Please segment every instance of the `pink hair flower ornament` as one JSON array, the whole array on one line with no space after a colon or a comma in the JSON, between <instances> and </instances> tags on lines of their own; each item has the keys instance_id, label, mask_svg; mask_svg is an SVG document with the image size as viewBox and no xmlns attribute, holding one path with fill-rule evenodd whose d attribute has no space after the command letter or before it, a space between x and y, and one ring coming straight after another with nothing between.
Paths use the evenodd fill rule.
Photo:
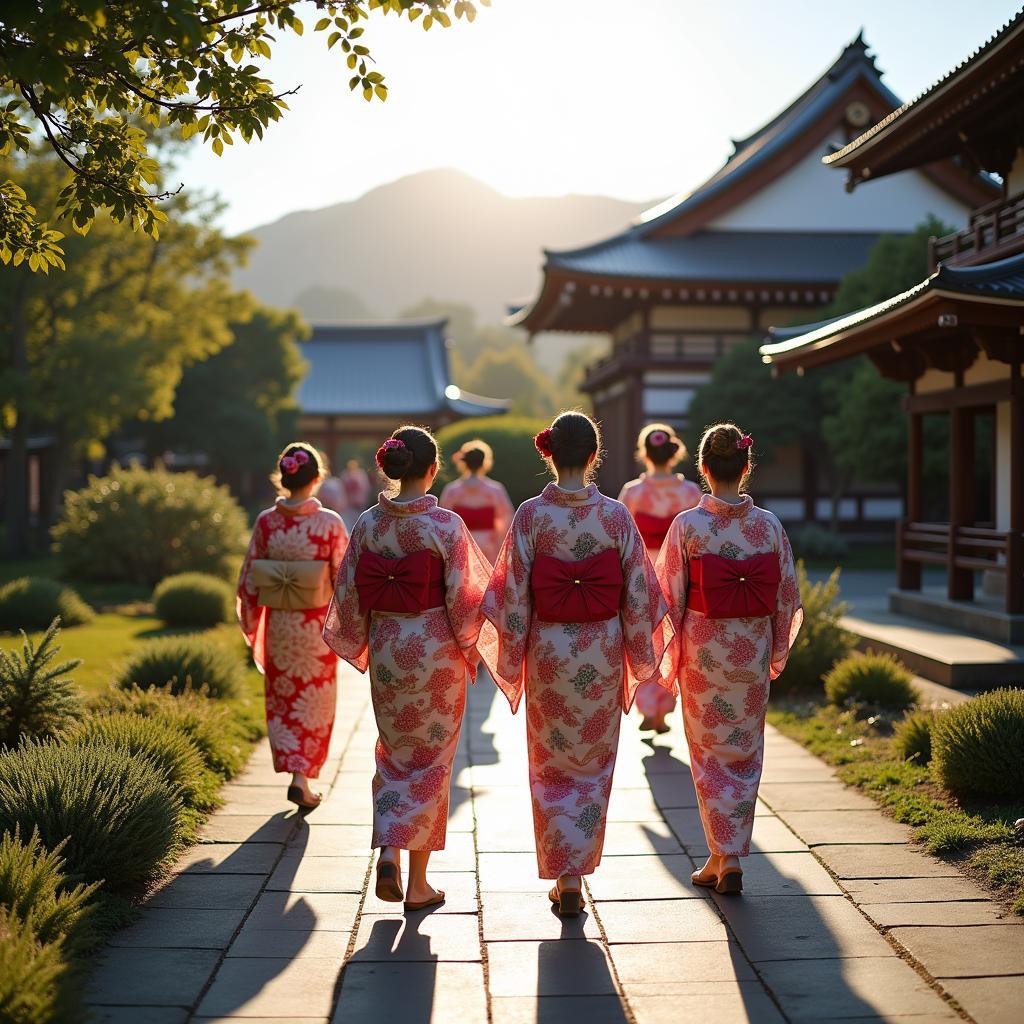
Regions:
<instances>
[{"instance_id":1,"label":"pink hair flower ornament","mask_svg":"<svg viewBox=\"0 0 1024 1024\"><path fill-rule=\"evenodd\" d=\"M736 448L742 450L746 450L752 447L753 439L750 435L744 435L736 441Z\"/></svg>"},{"instance_id":2,"label":"pink hair flower ornament","mask_svg":"<svg viewBox=\"0 0 1024 1024\"><path fill-rule=\"evenodd\" d=\"M281 460L280 467L282 472L288 475L295 474L298 470L300 465L296 458L292 456L286 456Z\"/></svg>"},{"instance_id":3,"label":"pink hair flower ornament","mask_svg":"<svg viewBox=\"0 0 1024 1024\"><path fill-rule=\"evenodd\" d=\"M376 453L375 458L378 468L383 469L383 464L386 452L397 449L404 449L406 446L402 439L392 438L385 440Z\"/></svg>"},{"instance_id":4,"label":"pink hair flower ornament","mask_svg":"<svg viewBox=\"0 0 1024 1024\"><path fill-rule=\"evenodd\" d=\"M300 466L306 465L309 461L310 458L308 453L302 450L300 450L295 452L292 457L298 464Z\"/></svg>"},{"instance_id":5,"label":"pink hair flower ornament","mask_svg":"<svg viewBox=\"0 0 1024 1024\"><path fill-rule=\"evenodd\" d=\"M649 436L649 441L653 446L658 447L665 445L669 440L669 436L664 430L655 430Z\"/></svg>"},{"instance_id":6,"label":"pink hair flower ornament","mask_svg":"<svg viewBox=\"0 0 1024 1024\"><path fill-rule=\"evenodd\" d=\"M553 453L551 446L551 441L553 430L550 426L535 435L534 440L535 447L542 456L547 457L551 457Z\"/></svg>"}]
</instances>

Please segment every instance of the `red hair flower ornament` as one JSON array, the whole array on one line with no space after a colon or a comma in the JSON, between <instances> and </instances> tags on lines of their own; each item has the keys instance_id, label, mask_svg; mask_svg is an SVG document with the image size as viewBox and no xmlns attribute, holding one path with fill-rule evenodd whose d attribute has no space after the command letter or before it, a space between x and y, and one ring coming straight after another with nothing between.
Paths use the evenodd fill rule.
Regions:
<instances>
[{"instance_id":1,"label":"red hair flower ornament","mask_svg":"<svg viewBox=\"0 0 1024 1024\"><path fill-rule=\"evenodd\" d=\"M651 433L648 439L653 446L658 447L665 445L669 440L669 436L664 430L656 430Z\"/></svg>"},{"instance_id":2,"label":"red hair flower ornament","mask_svg":"<svg viewBox=\"0 0 1024 1024\"><path fill-rule=\"evenodd\" d=\"M541 455L545 457L552 457L553 453L551 446L551 440L553 432L553 428L549 427L536 434L534 438L534 443L536 448Z\"/></svg>"},{"instance_id":3,"label":"red hair flower ornament","mask_svg":"<svg viewBox=\"0 0 1024 1024\"><path fill-rule=\"evenodd\" d=\"M296 463L300 466L306 465L309 461L309 455L305 450L300 450L295 452L292 457Z\"/></svg>"},{"instance_id":4,"label":"red hair flower ornament","mask_svg":"<svg viewBox=\"0 0 1024 1024\"><path fill-rule=\"evenodd\" d=\"M385 456L387 452L395 449L402 449L406 447L405 443L401 439L393 438L388 438L380 447L376 452L375 459L378 468L383 471L383 464Z\"/></svg>"},{"instance_id":5,"label":"red hair flower ornament","mask_svg":"<svg viewBox=\"0 0 1024 1024\"><path fill-rule=\"evenodd\" d=\"M282 472L287 475L291 475L297 472L299 468L299 463L295 457L291 456L286 456L281 460L280 467Z\"/></svg>"},{"instance_id":6,"label":"red hair flower ornament","mask_svg":"<svg viewBox=\"0 0 1024 1024\"><path fill-rule=\"evenodd\" d=\"M742 450L746 450L752 447L753 441L752 437L749 435L743 435L740 439L736 441L736 448Z\"/></svg>"}]
</instances>

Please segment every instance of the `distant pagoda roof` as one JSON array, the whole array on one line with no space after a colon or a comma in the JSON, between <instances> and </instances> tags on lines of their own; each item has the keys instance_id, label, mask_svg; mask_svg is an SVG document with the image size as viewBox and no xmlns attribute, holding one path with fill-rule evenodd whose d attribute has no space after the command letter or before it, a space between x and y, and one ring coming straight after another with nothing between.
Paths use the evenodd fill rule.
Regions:
<instances>
[{"instance_id":1,"label":"distant pagoda roof","mask_svg":"<svg viewBox=\"0 0 1024 1024\"><path fill-rule=\"evenodd\" d=\"M447 319L352 322L314 325L311 338L299 346L309 369L297 393L301 412L308 415L377 416L400 418L430 417L446 412L461 417L498 415L507 411L508 401L473 395L452 384L445 333Z\"/></svg>"},{"instance_id":2,"label":"distant pagoda roof","mask_svg":"<svg viewBox=\"0 0 1024 1024\"><path fill-rule=\"evenodd\" d=\"M1004 161L1011 157L1014 147L1005 145L1020 128L1020 112L1024 104L1024 7L999 32L912 101L904 103L843 148L823 159L827 165L848 169L850 189L859 183L968 151L988 169L1005 174Z\"/></svg>"},{"instance_id":3,"label":"distant pagoda roof","mask_svg":"<svg viewBox=\"0 0 1024 1024\"><path fill-rule=\"evenodd\" d=\"M932 275L908 290L869 307L823 322L796 327L772 328L769 333L773 341L762 346L760 351L764 360L783 368L821 365L855 354L894 336L896 317L907 317L923 305L941 298L979 300L987 306L1019 307L1017 317L1024 313L1024 253L1008 258L973 267L941 265ZM935 316L930 314L926 322L934 324Z\"/></svg>"}]
</instances>

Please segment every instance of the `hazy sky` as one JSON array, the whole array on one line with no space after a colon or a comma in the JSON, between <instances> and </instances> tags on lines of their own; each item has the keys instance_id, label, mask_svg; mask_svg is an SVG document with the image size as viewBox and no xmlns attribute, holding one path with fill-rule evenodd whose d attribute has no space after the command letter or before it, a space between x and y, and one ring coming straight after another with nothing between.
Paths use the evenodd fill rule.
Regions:
<instances>
[{"instance_id":1,"label":"hazy sky","mask_svg":"<svg viewBox=\"0 0 1024 1024\"><path fill-rule=\"evenodd\" d=\"M302 85L283 121L270 128L262 143L234 146L221 158L198 146L177 170L187 187L217 191L229 204L223 223L233 232L275 219L292 210L315 208L354 198L377 185L426 168L456 166L510 195L600 193L632 199L653 199L692 188L719 166L731 150L729 139L749 134L806 88L862 28L890 88L905 99L916 95L987 39L1020 8L1020 0L771 0L493 0L472 25L460 21L447 30L372 16L365 37L391 87L388 102L368 104L347 89L348 71L339 50L326 52L324 35L311 33L314 11L305 11L306 35L279 42L269 71L277 89Z\"/></svg>"}]
</instances>

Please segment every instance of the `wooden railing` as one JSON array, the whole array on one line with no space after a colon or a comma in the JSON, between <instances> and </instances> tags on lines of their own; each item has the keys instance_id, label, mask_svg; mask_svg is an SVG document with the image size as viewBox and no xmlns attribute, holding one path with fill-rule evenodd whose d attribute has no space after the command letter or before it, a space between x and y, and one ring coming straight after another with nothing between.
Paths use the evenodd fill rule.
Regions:
<instances>
[{"instance_id":1,"label":"wooden railing","mask_svg":"<svg viewBox=\"0 0 1024 1024\"><path fill-rule=\"evenodd\" d=\"M921 589L921 565L929 564L946 566L950 583L949 597L970 600L973 596L973 573L980 571L996 572L1006 576L1006 610L1011 613L1024 612L1024 566L1022 538L1020 532L1009 532L974 526L953 526L947 523L902 522L898 532L899 586L903 589Z\"/></svg>"},{"instance_id":2,"label":"wooden railing","mask_svg":"<svg viewBox=\"0 0 1024 1024\"><path fill-rule=\"evenodd\" d=\"M1024 249L1024 192L1007 199L1002 199L973 211L968 228L946 236L929 238L929 260L933 270L943 261L970 264L1011 255Z\"/></svg>"}]
</instances>

